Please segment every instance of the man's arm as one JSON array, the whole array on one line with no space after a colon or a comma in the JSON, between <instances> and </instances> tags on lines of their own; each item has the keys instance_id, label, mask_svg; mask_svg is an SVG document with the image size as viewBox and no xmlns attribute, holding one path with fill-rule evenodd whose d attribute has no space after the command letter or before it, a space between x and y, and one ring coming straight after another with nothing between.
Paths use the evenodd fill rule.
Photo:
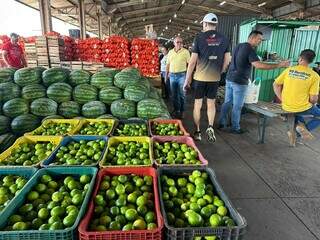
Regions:
<instances>
[{"instance_id":1,"label":"man's arm","mask_svg":"<svg viewBox=\"0 0 320 240\"><path fill-rule=\"evenodd\" d=\"M318 102L318 95L310 95L309 99L310 103L315 104Z\"/></svg>"},{"instance_id":2,"label":"man's arm","mask_svg":"<svg viewBox=\"0 0 320 240\"><path fill-rule=\"evenodd\" d=\"M226 52L224 55L224 60L223 64L222 73L226 72L227 69L230 63L231 59L231 57L230 52Z\"/></svg>"},{"instance_id":3,"label":"man's arm","mask_svg":"<svg viewBox=\"0 0 320 240\"><path fill-rule=\"evenodd\" d=\"M277 68L288 67L290 65L290 61L282 61L276 64L266 63L264 63L260 61L254 61L256 62L252 62L252 65L256 68L258 69L269 70Z\"/></svg>"},{"instance_id":4,"label":"man's arm","mask_svg":"<svg viewBox=\"0 0 320 240\"><path fill-rule=\"evenodd\" d=\"M282 101L282 89L283 85L279 84L278 85L275 81L273 84L273 88L275 93L278 98Z\"/></svg>"},{"instance_id":5,"label":"man's arm","mask_svg":"<svg viewBox=\"0 0 320 240\"><path fill-rule=\"evenodd\" d=\"M7 67L10 67L10 65L7 58L8 56L8 52L5 50L3 50L2 53L2 57Z\"/></svg>"},{"instance_id":6,"label":"man's arm","mask_svg":"<svg viewBox=\"0 0 320 240\"><path fill-rule=\"evenodd\" d=\"M189 87L192 81L192 75L194 71L198 58L198 54L196 53L192 53L191 58L190 58L187 70L186 79L184 84L184 88Z\"/></svg>"}]
</instances>

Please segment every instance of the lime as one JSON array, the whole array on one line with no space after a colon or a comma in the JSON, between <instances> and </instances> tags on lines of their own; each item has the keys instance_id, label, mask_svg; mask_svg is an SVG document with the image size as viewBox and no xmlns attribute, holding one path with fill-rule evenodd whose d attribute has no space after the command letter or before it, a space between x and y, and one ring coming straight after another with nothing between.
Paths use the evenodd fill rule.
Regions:
<instances>
[{"instance_id":1,"label":"lime","mask_svg":"<svg viewBox=\"0 0 320 240\"><path fill-rule=\"evenodd\" d=\"M148 211L150 212L147 212L145 216L145 220L147 223L151 223L154 222L155 218L155 216L154 212Z\"/></svg>"},{"instance_id":2,"label":"lime","mask_svg":"<svg viewBox=\"0 0 320 240\"><path fill-rule=\"evenodd\" d=\"M188 222L191 226L196 227L198 227L202 225L203 224L203 220L200 214L199 214L192 210L188 210L189 212L187 216Z\"/></svg>"},{"instance_id":3,"label":"lime","mask_svg":"<svg viewBox=\"0 0 320 240\"><path fill-rule=\"evenodd\" d=\"M47 219L49 215L49 210L46 208L41 208L38 213L38 217L42 219Z\"/></svg>"},{"instance_id":4,"label":"lime","mask_svg":"<svg viewBox=\"0 0 320 240\"><path fill-rule=\"evenodd\" d=\"M147 228L148 230L152 230L157 228L157 225L154 223L148 223Z\"/></svg>"},{"instance_id":5,"label":"lime","mask_svg":"<svg viewBox=\"0 0 320 240\"><path fill-rule=\"evenodd\" d=\"M11 226L12 225L17 222L21 222L23 219L21 215L13 214L15 215L11 215L9 218L8 222Z\"/></svg>"},{"instance_id":6,"label":"lime","mask_svg":"<svg viewBox=\"0 0 320 240\"><path fill-rule=\"evenodd\" d=\"M80 183L84 184L89 183L91 179L90 176L86 175L81 175L80 179Z\"/></svg>"},{"instance_id":7,"label":"lime","mask_svg":"<svg viewBox=\"0 0 320 240\"><path fill-rule=\"evenodd\" d=\"M66 216L63 220L63 225L67 227L71 227L74 223L77 217L77 215L70 215Z\"/></svg>"},{"instance_id":8,"label":"lime","mask_svg":"<svg viewBox=\"0 0 320 240\"><path fill-rule=\"evenodd\" d=\"M133 230L133 224L131 223L129 223L125 225L122 229L124 231L128 231Z\"/></svg>"},{"instance_id":9,"label":"lime","mask_svg":"<svg viewBox=\"0 0 320 240\"><path fill-rule=\"evenodd\" d=\"M147 198L143 196L139 196L136 201L137 206L143 206L147 204Z\"/></svg>"},{"instance_id":10,"label":"lime","mask_svg":"<svg viewBox=\"0 0 320 240\"><path fill-rule=\"evenodd\" d=\"M51 199L53 200L51 201L58 202L62 201L64 197L62 193L60 192L54 192L52 195Z\"/></svg>"},{"instance_id":11,"label":"lime","mask_svg":"<svg viewBox=\"0 0 320 240\"><path fill-rule=\"evenodd\" d=\"M128 221L133 221L137 219L138 215L137 211L134 209L128 209L127 211L126 209L125 216Z\"/></svg>"},{"instance_id":12,"label":"lime","mask_svg":"<svg viewBox=\"0 0 320 240\"><path fill-rule=\"evenodd\" d=\"M116 221L112 221L109 226L110 229L115 230L120 230L121 228L121 227L120 223Z\"/></svg>"},{"instance_id":13,"label":"lime","mask_svg":"<svg viewBox=\"0 0 320 240\"><path fill-rule=\"evenodd\" d=\"M133 224L133 229L140 230L144 230L148 227L147 226L145 221L141 219L138 219L134 221Z\"/></svg>"},{"instance_id":14,"label":"lime","mask_svg":"<svg viewBox=\"0 0 320 240\"><path fill-rule=\"evenodd\" d=\"M49 230L58 230L63 229L63 226L61 222L59 221L60 222L55 222L52 224L50 226Z\"/></svg>"},{"instance_id":15,"label":"lime","mask_svg":"<svg viewBox=\"0 0 320 240\"><path fill-rule=\"evenodd\" d=\"M27 230L27 224L24 222L15 222L17 223L13 224L12 229L15 230L19 231L23 230Z\"/></svg>"},{"instance_id":16,"label":"lime","mask_svg":"<svg viewBox=\"0 0 320 240\"><path fill-rule=\"evenodd\" d=\"M211 214L209 221L211 226L214 227L218 227L220 225L221 221L221 217L217 214L213 214L212 216Z\"/></svg>"},{"instance_id":17,"label":"lime","mask_svg":"<svg viewBox=\"0 0 320 240\"><path fill-rule=\"evenodd\" d=\"M222 206L219 206L217 209L217 214L218 214L223 217L224 216L226 216L228 211L226 207Z\"/></svg>"}]
</instances>

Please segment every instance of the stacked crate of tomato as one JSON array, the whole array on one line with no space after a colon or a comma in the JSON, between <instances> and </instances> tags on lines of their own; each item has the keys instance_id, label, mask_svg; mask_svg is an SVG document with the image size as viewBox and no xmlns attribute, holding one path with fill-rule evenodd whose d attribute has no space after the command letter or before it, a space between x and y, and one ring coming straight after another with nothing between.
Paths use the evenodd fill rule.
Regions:
<instances>
[{"instance_id":1,"label":"stacked crate of tomato","mask_svg":"<svg viewBox=\"0 0 320 240\"><path fill-rule=\"evenodd\" d=\"M89 39L77 40L76 41L76 45L77 47L75 55L77 60L96 62L101 62L102 45L102 41L100 39L96 38L87 38Z\"/></svg>"},{"instance_id":2,"label":"stacked crate of tomato","mask_svg":"<svg viewBox=\"0 0 320 240\"><path fill-rule=\"evenodd\" d=\"M137 38L132 40L131 47L131 60L132 58L131 64L135 67L139 68L144 76L155 76L159 74L159 63L158 46L158 42L155 40L143 39Z\"/></svg>"},{"instance_id":3,"label":"stacked crate of tomato","mask_svg":"<svg viewBox=\"0 0 320 240\"><path fill-rule=\"evenodd\" d=\"M124 68L129 66L130 64L129 40L127 38L120 36L113 36L106 38L103 42L102 47L103 51L102 52L102 60L105 64L106 66L118 68Z\"/></svg>"},{"instance_id":4,"label":"stacked crate of tomato","mask_svg":"<svg viewBox=\"0 0 320 240\"><path fill-rule=\"evenodd\" d=\"M64 44L64 48L65 60L68 61L72 61L74 58L76 46L75 41L72 37L67 36L63 36Z\"/></svg>"}]
</instances>

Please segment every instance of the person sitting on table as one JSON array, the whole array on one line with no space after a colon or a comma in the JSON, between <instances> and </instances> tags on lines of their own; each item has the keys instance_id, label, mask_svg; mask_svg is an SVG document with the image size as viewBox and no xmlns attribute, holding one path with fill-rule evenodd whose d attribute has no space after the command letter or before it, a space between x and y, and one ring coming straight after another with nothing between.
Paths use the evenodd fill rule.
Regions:
<instances>
[{"instance_id":1,"label":"person sitting on table","mask_svg":"<svg viewBox=\"0 0 320 240\"><path fill-rule=\"evenodd\" d=\"M313 135L309 132L315 129L320 125L320 109L315 105L318 100L320 78L318 74L312 70L309 66L314 60L316 55L314 51L309 49L301 51L298 62L298 65L290 67L283 71L279 77L275 81L273 86L275 94L282 102L282 107L285 111L295 113L296 119L295 118L297 136L306 139L312 139ZM292 132L288 131L290 143L294 143L296 139ZM307 124L304 118L306 116L313 116Z\"/></svg>"}]
</instances>

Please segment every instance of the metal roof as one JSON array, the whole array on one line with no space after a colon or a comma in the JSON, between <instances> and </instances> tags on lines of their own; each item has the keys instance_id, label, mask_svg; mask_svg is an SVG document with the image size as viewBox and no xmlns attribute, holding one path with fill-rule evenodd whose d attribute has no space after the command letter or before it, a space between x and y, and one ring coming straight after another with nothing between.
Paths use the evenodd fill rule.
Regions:
<instances>
[{"instance_id":1,"label":"metal roof","mask_svg":"<svg viewBox=\"0 0 320 240\"><path fill-rule=\"evenodd\" d=\"M89 31L97 33L97 11L102 10L103 33L107 33L108 25L112 26L114 32L126 35L130 37L143 36L145 31L145 25L152 24L159 36L162 31L164 37L170 38L179 33L183 36L193 35L202 29L199 23L204 15L209 12L217 13L218 17L227 16L256 16L269 19L276 18L280 19L301 18L307 19L320 20L320 0L272 0L268 1L260 0L180 0L85 0L87 29ZM51 11L53 16L71 24L78 25L78 0L51 0ZM37 0L15 0L37 9L39 8ZM264 2L267 4L259 7L258 5Z\"/></svg>"}]
</instances>

